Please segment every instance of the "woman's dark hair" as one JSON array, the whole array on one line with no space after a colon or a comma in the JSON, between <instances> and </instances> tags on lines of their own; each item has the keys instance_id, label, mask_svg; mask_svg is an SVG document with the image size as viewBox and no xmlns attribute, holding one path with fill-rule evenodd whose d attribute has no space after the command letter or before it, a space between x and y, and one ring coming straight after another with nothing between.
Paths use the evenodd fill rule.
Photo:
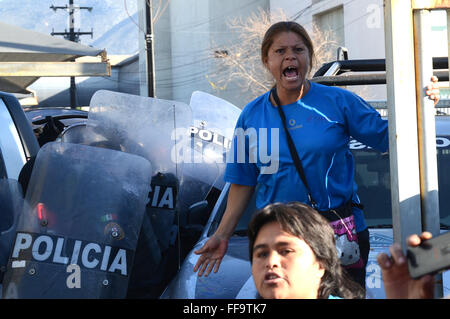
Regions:
<instances>
[{"instance_id":1,"label":"woman's dark hair","mask_svg":"<svg viewBox=\"0 0 450 319\"><path fill-rule=\"evenodd\" d=\"M300 238L307 243L313 252L317 260L325 271L320 284L318 294L318 299L327 299L332 295L348 299L360 298L364 298L364 291L360 285L350 279L341 265L335 245L334 232L327 219L322 216L315 210L311 207L305 204L296 202L286 204L276 203L267 206L255 214L249 224L248 234L249 240L249 254L250 260L252 263L253 251L253 247L257 236L261 228L265 225L271 222L278 222L282 230L292 235Z\"/></svg>"},{"instance_id":2,"label":"woman's dark hair","mask_svg":"<svg viewBox=\"0 0 450 319\"><path fill-rule=\"evenodd\" d=\"M292 21L283 21L274 24L267 30L264 36L261 46L261 59L264 65L266 57L267 59L269 49L272 44L274 39L279 33L286 32L291 32L295 33L301 37L309 51L310 65L310 71L312 68L314 58L315 59L313 43L306 30L301 25L296 22Z\"/></svg>"}]
</instances>

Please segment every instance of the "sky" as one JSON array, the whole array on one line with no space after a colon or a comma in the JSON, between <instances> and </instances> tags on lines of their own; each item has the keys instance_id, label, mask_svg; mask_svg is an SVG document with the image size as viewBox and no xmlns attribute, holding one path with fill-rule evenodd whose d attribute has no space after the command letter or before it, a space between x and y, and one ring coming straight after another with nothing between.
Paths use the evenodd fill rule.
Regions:
<instances>
[{"instance_id":1,"label":"sky","mask_svg":"<svg viewBox=\"0 0 450 319\"><path fill-rule=\"evenodd\" d=\"M133 0L74 0L74 4L83 7L92 7L92 11L84 10L77 10L75 16L75 31L88 32L93 32L93 38L89 35L84 35L80 36L80 43L93 46L100 49L106 49L109 54L133 54L137 52L138 46L138 34L137 1ZM50 35L52 31L59 32L64 32L69 30L69 13L64 9L55 11L49 8L51 5L64 7L69 4L69 0L0 0L0 21L6 23L11 24ZM113 32L110 31L114 28Z\"/></svg>"}]
</instances>

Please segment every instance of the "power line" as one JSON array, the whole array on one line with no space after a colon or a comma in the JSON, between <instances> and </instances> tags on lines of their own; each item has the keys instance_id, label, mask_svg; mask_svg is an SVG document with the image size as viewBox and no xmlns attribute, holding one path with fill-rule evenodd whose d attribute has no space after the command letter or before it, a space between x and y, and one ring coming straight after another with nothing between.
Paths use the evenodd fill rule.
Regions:
<instances>
[{"instance_id":1,"label":"power line","mask_svg":"<svg viewBox=\"0 0 450 319\"><path fill-rule=\"evenodd\" d=\"M162 79L158 78L158 86L164 86L172 84L172 87L183 86L198 80L203 80L204 72L188 73L184 73L178 74L175 81L171 81L171 78ZM165 68L156 69L156 72L171 71L175 72L184 68L199 64L203 62L212 61L213 57L207 57L200 60L192 61L188 63L165 67ZM310 5L295 13L290 19L298 19L309 10L313 7ZM186 25L192 27L197 27L207 23L219 19L216 17L200 22L196 24ZM338 28L341 29L352 24L356 21L365 17L367 13ZM179 54L175 54L175 52L170 52L171 54L170 59L186 56L186 51ZM214 49L212 48L206 48L203 50L194 50L189 53L202 53L206 50ZM326 5L322 5L313 9L318 12L320 13L320 9L326 7ZM349 0L349 1L339 4L344 6L356 1L354 0ZM203 32L197 32L190 30L182 30L182 32L188 32L198 34ZM217 31L211 31L210 33L224 33ZM253 0L251 3L246 5L247 6L257 2ZM137 83L133 81L128 81L128 83ZM139 72L127 72L132 73L139 74ZM166 30L166 32L177 32L175 31L170 31Z\"/></svg>"},{"instance_id":2,"label":"power line","mask_svg":"<svg viewBox=\"0 0 450 319\"><path fill-rule=\"evenodd\" d=\"M288 20L295 21L308 11L314 9L314 11L319 12L321 11L321 9L329 5L327 4L329 3L324 3L319 6L318 5L320 4L311 4L304 8L298 11L292 15L291 16ZM356 0L349 0L348 2L337 5L336 7L341 5L344 6ZM301 24L304 26L305 26L312 23L310 21L309 23Z\"/></svg>"},{"instance_id":3,"label":"power line","mask_svg":"<svg viewBox=\"0 0 450 319\"><path fill-rule=\"evenodd\" d=\"M198 22L186 22L186 24L178 25L176 30L159 28L159 31L162 31L170 33L181 33L186 32L184 33L206 34L212 34L210 33L219 34L225 34L230 32L228 31L200 31L202 32L190 30L199 27L203 25L215 22L215 21L224 19L233 12L239 11L252 5L262 0L254 0L241 6L233 11L229 11L219 15L221 16L215 16L206 20ZM127 6L127 0L124 0L124 9L129 19L135 24L137 28L144 32L140 27L138 23L132 18L128 11Z\"/></svg>"},{"instance_id":4,"label":"power line","mask_svg":"<svg viewBox=\"0 0 450 319\"><path fill-rule=\"evenodd\" d=\"M290 19L294 21L298 19L301 16L307 11L312 8L312 4L303 9L293 15Z\"/></svg>"}]
</instances>

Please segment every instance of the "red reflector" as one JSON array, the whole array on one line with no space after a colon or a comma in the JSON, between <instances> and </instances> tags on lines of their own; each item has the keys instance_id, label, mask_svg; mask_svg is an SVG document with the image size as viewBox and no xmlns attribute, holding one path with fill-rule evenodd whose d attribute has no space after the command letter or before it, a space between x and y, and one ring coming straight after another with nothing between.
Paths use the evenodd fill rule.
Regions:
<instances>
[{"instance_id":1,"label":"red reflector","mask_svg":"<svg viewBox=\"0 0 450 319\"><path fill-rule=\"evenodd\" d=\"M46 216L45 207L43 203L38 203L37 206L37 212L38 218L39 220L46 219Z\"/></svg>"}]
</instances>

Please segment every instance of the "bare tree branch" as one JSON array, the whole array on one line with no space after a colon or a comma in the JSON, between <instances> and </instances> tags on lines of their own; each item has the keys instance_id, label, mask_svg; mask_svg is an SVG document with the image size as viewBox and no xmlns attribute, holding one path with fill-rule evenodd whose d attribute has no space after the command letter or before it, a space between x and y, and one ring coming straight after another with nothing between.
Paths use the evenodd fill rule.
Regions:
<instances>
[{"instance_id":1,"label":"bare tree branch","mask_svg":"<svg viewBox=\"0 0 450 319\"><path fill-rule=\"evenodd\" d=\"M208 80L215 89L225 90L230 83L234 83L241 87L243 92L247 91L252 93L256 97L268 91L273 85L274 81L262 63L260 53L260 47L266 30L275 22L289 20L284 12L281 10L275 14L271 14L262 9L252 14L245 20L235 18L228 21L227 25L230 30L238 35L238 41L225 49L216 47L214 57L216 57L218 73L208 75ZM336 52L335 49L337 42L333 40L333 33L321 30L314 25L310 33L314 44L316 45L314 66L311 75L323 63L333 59L332 52Z\"/></svg>"}]
</instances>

